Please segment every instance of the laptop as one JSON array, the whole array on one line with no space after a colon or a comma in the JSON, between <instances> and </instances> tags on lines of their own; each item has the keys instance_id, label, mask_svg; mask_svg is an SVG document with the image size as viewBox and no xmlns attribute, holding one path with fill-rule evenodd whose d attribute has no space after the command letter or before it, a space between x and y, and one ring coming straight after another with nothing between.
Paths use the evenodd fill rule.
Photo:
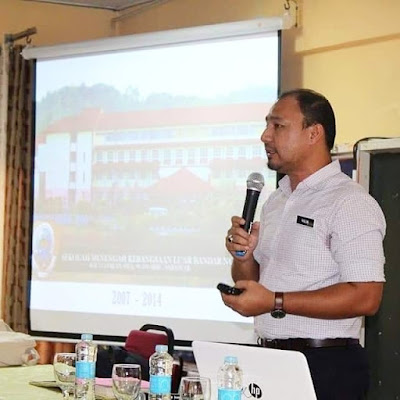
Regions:
<instances>
[{"instance_id":1,"label":"laptop","mask_svg":"<svg viewBox=\"0 0 400 400\"><path fill-rule=\"evenodd\" d=\"M217 399L217 374L219 367L223 364L225 356L236 356L243 373L243 382L242 399L257 400L317 400L306 358L302 353L295 351L270 349L261 347L200 341L193 341L192 346L196 364L200 375L211 379L211 400Z\"/></svg>"}]
</instances>

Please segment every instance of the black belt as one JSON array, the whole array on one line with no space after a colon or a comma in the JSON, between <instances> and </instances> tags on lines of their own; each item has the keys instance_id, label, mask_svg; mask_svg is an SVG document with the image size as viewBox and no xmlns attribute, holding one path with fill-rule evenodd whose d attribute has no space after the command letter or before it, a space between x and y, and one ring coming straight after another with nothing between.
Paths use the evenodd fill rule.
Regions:
<instances>
[{"instance_id":1,"label":"black belt","mask_svg":"<svg viewBox=\"0 0 400 400\"><path fill-rule=\"evenodd\" d=\"M270 339L258 338L258 344L263 347L270 348L285 350L290 350L301 351L307 349L315 348L338 347L345 347L359 344L359 340L352 338L342 338L320 339L293 338L285 339Z\"/></svg>"}]
</instances>

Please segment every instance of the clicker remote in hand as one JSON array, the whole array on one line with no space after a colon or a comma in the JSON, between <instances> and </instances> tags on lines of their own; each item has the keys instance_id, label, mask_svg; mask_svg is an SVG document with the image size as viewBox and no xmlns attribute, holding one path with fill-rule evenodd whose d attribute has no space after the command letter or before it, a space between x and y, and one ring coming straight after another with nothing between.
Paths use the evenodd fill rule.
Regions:
<instances>
[{"instance_id":1,"label":"clicker remote in hand","mask_svg":"<svg viewBox=\"0 0 400 400\"><path fill-rule=\"evenodd\" d=\"M219 283L217 286L217 289L221 291L222 293L230 295L240 295L243 291L243 289L236 288L223 283Z\"/></svg>"}]
</instances>

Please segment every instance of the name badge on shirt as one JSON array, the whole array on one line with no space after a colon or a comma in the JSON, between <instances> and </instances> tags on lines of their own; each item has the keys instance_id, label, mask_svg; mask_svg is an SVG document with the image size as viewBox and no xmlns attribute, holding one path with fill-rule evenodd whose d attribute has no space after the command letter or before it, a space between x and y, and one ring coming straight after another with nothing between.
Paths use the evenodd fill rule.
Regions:
<instances>
[{"instance_id":1,"label":"name badge on shirt","mask_svg":"<svg viewBox=\"0 0 400 400\"><path fill-rule=\"evenodd\" d=\"M297 223L303 225L307 226L312 228L314 225L314 221L313 219L301 216L297 216Z\"/></svg>"}]
</instances>

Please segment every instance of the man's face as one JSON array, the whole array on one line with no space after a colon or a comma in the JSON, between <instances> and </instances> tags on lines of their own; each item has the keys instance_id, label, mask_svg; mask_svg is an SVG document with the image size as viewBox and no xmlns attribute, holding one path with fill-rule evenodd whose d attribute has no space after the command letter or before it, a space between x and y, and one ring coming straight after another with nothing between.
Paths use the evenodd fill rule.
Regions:
<instances>
[{"instance_id":1,"label":"man's face","mask_svg":"<svg viewBox=\"0 0 400 400\"><path fill-rule=\"evenodd\" d=\"M301 171L303 163L307 156L310 149L308 142L307 130L303 128L303 121L304 117L299 107L297 100L293 97L289 96L280 100L271 108L270 112L266 118L267 125L261 136L261 140L264 144L268 160L268 167L281 173L289 174L295 172Z\"/></svg>"}]
</instances>

